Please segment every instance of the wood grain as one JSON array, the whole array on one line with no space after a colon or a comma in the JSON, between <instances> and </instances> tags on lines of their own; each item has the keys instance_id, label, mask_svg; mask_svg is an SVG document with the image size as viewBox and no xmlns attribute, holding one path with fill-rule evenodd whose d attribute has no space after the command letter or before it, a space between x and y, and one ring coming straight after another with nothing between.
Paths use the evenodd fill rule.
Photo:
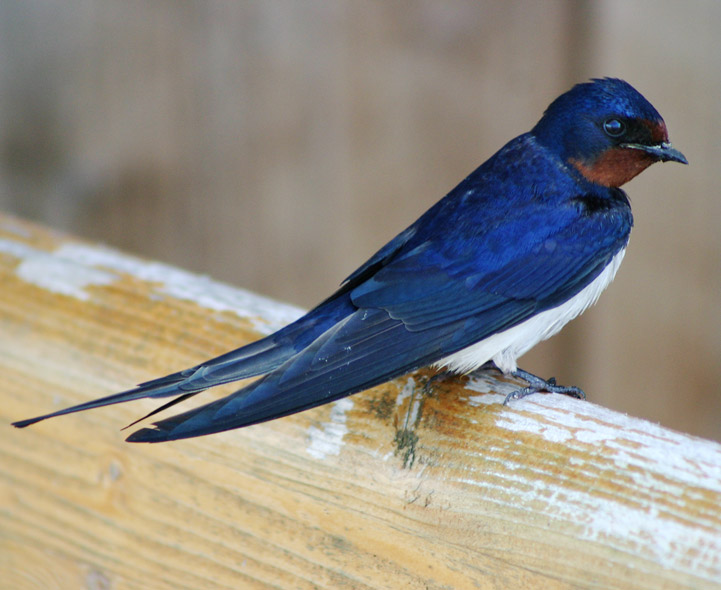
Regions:
<instances>
[{"instance_id":1,"label":"wood grain","mask_svg":"<svg viewBox=\"0 0 721 590\"><path fill-rule=\"evenodd\" d=\"M128 445L119 429L156 405L148 400L55 419L21 431L8 427L11 421L96 397L192 364L253 339L297 315L298 310L174 269L80 242L12 218L0 217L0 359L3 426L0 431L0 586L11 588L389 588L437 589L458 588L721 588L721 446L583 402L542 394L504 408L499 402L514 385L490 376L437 382L424 388L432 372L422 371L333 404L281 420L214 436L157 445ZM207 392L201 402L223 393Z\"/></svg>"}]
</instances>

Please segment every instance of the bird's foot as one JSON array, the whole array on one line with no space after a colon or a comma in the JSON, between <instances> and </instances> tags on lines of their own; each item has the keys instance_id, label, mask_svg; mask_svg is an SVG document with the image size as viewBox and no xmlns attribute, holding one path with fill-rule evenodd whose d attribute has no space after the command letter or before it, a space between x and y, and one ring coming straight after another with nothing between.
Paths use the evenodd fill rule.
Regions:
<instances>
[{"instance_id":1,"label":"bird's foot","mask_svg":"<svg viewBox=\"0 0 721 590\"><path fill-rule=\"evenodd\" d=\"M504 400L503 405L507 405L510 401L514 401L522 399L530 395L543 391L551 393L557 393L585 400L586 396L582 389L572 386L564 386L558 385L555 378L551 378L547 380L520 369L518 369L511 374L515 377L522 379L528 383L528 387L519 389L508 394Z\"/></svg>"}]
</instances>

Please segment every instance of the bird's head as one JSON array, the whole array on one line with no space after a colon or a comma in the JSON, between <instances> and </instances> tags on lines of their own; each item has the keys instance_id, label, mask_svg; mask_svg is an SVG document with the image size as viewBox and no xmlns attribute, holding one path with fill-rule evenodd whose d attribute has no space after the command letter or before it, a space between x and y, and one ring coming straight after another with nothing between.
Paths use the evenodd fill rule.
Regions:
<instances>
[{"instance_id":1,"label":"bird's head","mask_svg":"<svg viewBox=\"0 0 721 590\"><path fill-rule=\"evenodd\" d=\"M655 162L674 161L688 164L682 153L671 146L664 121L654 107L628 83L618 79L604 78L577 85L551 103L540 120L531 132L541 144L555 152L589 181L608 187L618 187L627 182Z\"/></svg>"}]
</instances>

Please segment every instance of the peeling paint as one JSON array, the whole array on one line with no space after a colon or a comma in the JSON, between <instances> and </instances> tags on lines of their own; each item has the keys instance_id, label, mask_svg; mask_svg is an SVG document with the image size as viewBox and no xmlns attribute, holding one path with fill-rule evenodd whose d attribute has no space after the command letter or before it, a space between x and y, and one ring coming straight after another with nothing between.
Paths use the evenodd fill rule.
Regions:
<instances>
[{"instance_id":1,"label":"peeling paint","mask_svg":"<svg viewBox=\"0 0 721 590\"><path fill-rule=\"evenodd\" d=\"M343 438L348 431L346 424L347 418L346 413L353 408L354 404L352 398L343 398L333 403L331 408L330 417L330 421L322 423L322 428L311 426L308 431L310 443L306 451L315 458L322 459L329 455L338 455L343 445Z\"/></svg>"},{"instance_id":2,"label":"peeling paint","mask_svg":"<svg viewBox=\"0 0 721 590\"><path fill-rule=\"evenodd\" d=\"M721 447L716 443L669 430L649 421L623 415L599 406L594 407L592 418L587 418L577 413L578 405L590 403L572 399L566 396L553 396L542 395L524 399L520 403L527 404L532 407L533 415L505 412L496 425L513 430L536 434L550 441L556 441L561 438L585 445L603 445L605 451L618 467L625 469L638 466L641 474L648 474L649 463L660 476L685 485L707 489L721 494ZM689 457L686 449L693 447L694 457Z\"/></svg>"},{"instance_id":3,"label":"peeling paint","mask_svg":"<svg viewBox=\"0 0 721 590\"><path fill-rule=\"evenodd\" d=\"M8 233L27 239L31 237L32 235L28 228L24 225L9 218L5 217L0 220L0 231Z\"/></svg>"},{"instance_id":4,"label":"peeling paint","mask_svg":"<svg viewBox=\"0 0 721 590\"><path fill-rule=\"evenodd\" d=\"M195 274L163 263L144 261L108 248L72 243L62 245L55 254L86 266L108 269L131 275L141 280L158 284L156 292L182 300L189 300L206 308L222 312L229 311L242 317L251 319L256 330L263 334L269 334L295 320L304 313L302 309L251 293L251 292L215 281L206 276Z\"/></svg>"},{"instance_id":5,"label":"peeling paint","mask_svg":"<svg viewBox=\"0 0 721 590\"><path fill-rule=\"evenodd\" d=\"M721 446L714 442L671 431L652 422L629 416L598 406L593 407L593 417L586 417L578 412L579 404L591 404L562 395L540 394L512 402L514 409L527 409L531 412L503 412L496 423L500 427L516 432L523 432L540 436L550 442L572 443L584 447L588 445L603 446L605 454L620 468L626 470L636 466L639 471L636 477L648 476L649 461L661 478L721 493ZM468 397L469 405L501 403L502 395L487 394ZM693 458L688 456L687 448L694 448ZM476 390L478 385L470 384Z\"/></svg>"},{"instance_id":6,"label":"peeling paint","mask_svg":"<svg viewBox=\"0 0 721 590\"><path fill-rule=\"evenodd\" d=\"M410 376L401 390L398 394L395 401L396 407L400 407L406 399L412 395L415 389L415 380Z\"/></svg>"},{"instance_id":7,"label":"peeling paint","mask_svg":"<svg viewBox=\"0 0 721 590\"><path fill-rule=\"evenodd\" d=\"M500 411L495 425L513 432L537 435L548 442L582 450L588 458L584 462L574 461L576 468L607 469L613 466L620 471L619 477L658 497L682 497L703 502L709 493L721 494L721 446L714 442L671 431L651 422L628 416L594 405L590 417L586 402L559 395L533 395L513 403L513 408ZM648 498L631 505L610 495L602 495L548 482L547 477L535 479L525 471L529 466L506 461L493 477L464 478L457 481L484 489L484 499L506 505L527 506L552 518L576 524L582 528L581 538L638 554L660 565L695 575L705 572L710 578L721 579L721 535L714 519L686 522L670 505L663 515ZM472 379L466 387L472 391L492 391L502 393L469 396L468 403L473 406L501 403L508 383L489 383L482 379ZM694 547L693 553L678 551L683 547Z\"/></svg>"},{"instance_id":8,"label":"peeling paint","mask_svg":"<svg viewBox=\"0 0 721 590\"><path fill-rule=\"evenodd\" d=\"M104 270L81 265L57 252L49 253L18 242L0 239L0 252L11 255L21 261L15 271L16 275L24 281L52 292L85 300L90 299L90 294L86 289L91 286L98 285L108 285L118 278L117 274Z\"/></svg>"},{"instance_id":9,"label":"peeling paint","mask_svg":"<svg viewBox=\"0 0 721 590\"><path fill-rule=\"evenodd\" d=\"M712 577L721 576L721 564L718 557L721 552L721 538L717 530L701 528L694 524L687 525L680 521L667 516L663 518L654 510L641 505L637 507L594 495L522 476L507 474L501 477L510 483L493 483L484 478L472 479L461 479L457 481L483 489L484 500L517 507L525 505L532 506L534 511L562 521L573 523L580 527L580 538L635 553L660 565L697 576L704 571ZM694 547L694 555L679 552L679 547ZM507 500L499 499L510 492L513 497ZM712 571L708 571L708 564L716 564Z\"/></svg>"},{"instance_id":10,"label":"peeling paint","mask_svg":"<svg viewBox=\"0 0 721 590\"><path fill-rule=\"evenodd\" d=\"M208 309L223 312L228 311L250 320L256 330L262 334L269 334L295 320L304 313L302 309L267 298L162 263L145 261L105 247L75 243L65 243L51 253L15 241L0 239L0 252L22 260L16 270L17 276L29 283L50 291L84 300L91 299L91 293L86 289L91 286L106 286L119 279L123 273L156 285L155 292L161 296L169 296L182 300L191 301Z\"/></svg>"}]
</instances>

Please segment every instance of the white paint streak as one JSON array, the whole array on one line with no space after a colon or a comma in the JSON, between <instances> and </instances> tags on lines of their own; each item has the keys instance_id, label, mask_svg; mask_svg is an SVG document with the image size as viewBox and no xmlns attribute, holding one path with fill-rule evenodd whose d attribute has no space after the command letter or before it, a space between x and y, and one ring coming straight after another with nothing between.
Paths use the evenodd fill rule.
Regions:
<instances>
[{"instance_id":1,"label":"white paint streak","mask_svg":"<svg viewBox=\"0 0 721 590\"><path fill-rule=\"evenodd\" d=\"M470 406L477 407L483 405L502 404L505 398L505 396L489 394L475 396L471 396L467 399Z\"/></svg>"},{"instance_id":2,"label":"white paint streak","mask_svg":"<svg viewBox=\"0 0 721 590\"><path fill-rule=\"evenodd\" d=\"M222 312L229 311L252 321L254 329L263 334L271 333L300 317L304 313L301 309L266 298L165 264L144 261L108 248L74 243L63 244L53 252L46 252L16 241L0 239L0 252L22 259L15 273L23 280L50 291L86 300L90 298L89 286L102 286L110 284L125 274L157 285L155 291L157 295L192 301L206 308Z\"/></svg>"},{"instance_id":3,"label":"white paint streak","mask_svg":"<svg viewBox=\"0 0 721 590\"><path fill-rule=\"evenodd\" d=\"M407 425L409 427L414 427L416 424L418 419L421 406L421 399L416 399L413 403L408 414Z\"/></svg>"},{"instance_id":4,"label":"white paint streak","mask_svg":"<svg viewBox=\"0 0 721 590\"><path fill-rule=\"evenodd\" d=\"M487 405L503 402L507 394L517 390L520 386L498 380L498 373L491 371L484 371L471 375L465 387L465 389L482 393L485 395L471 396L468 399L469 404L475 407L481 405Z\"/></svg>"},{"instance_id":5,"label":"white paint streak","mask_svg":"<svg viewBox=\"0 0 721 590\"><path fill-rule=\"evenodd\" d=\"M4 239L0 239L0 253L6 254L16 258L24 259L37 254L42 252L23 243L13 241Z\"/></svg>"},{"instance_id":6,"label":"white paint streak","mask_svg":"<svg viewBox=\"0 0 721 590\"><path fill-rule=\"evenodd\" d=\"M271 333L300 317L304 312L299 308L256 295L250 292L215 281L206 276L197 275L166 264L144 261L121 253L111 249L79 244L64 244L56 253L86 266L105 268L128 274L145 281L158 284L158 293L179 299L192 301L204 307L222 312L229 311L253 321L255 329L264 334Z\"/></svg>"},{"instance_id":7,"label":"white paint streak","mask_svg":"<svg viewBox=\"0 0 721 590\"><path fill-rule=\"evenodd\" d=\"M91 298L87 288L96 285L108 285L118 278L116 274L105 270L79 265L71 259L58 252L49 253L18 242L7 240L0 240L0 252L10 255L21 260L15 272L19 278L29 283L52 292L85 300Z\"/></svg>"},{"instance_id":8,"label":"white paint streak","mask_svg":"<svg viewBox=\"0 0 721 590\"><path fill-rule=\"evenodd\" d=\"M4 232L13 234L18 236L22 238L31 238L31 232L23 225L12 220L8 218L6 218L0 221L0 229Z\"/></svg>"},{"instance_id":9,"label":"white paint streak","mask_svg":"<svg viewBox=\"0 0 721 590\"><path fill-rule=\"evenodd\" d=\"M513 432L538 435L548 442L577 448L585 452L587 460L573 462L578 471L617 469L626 486L635 487L651 495L633 505L607 494L596 494L593 490L569 489L563 482L549 483L547 478L534 478L520 458L518 464L505 460L490 478L486 471L483 477L462 479L464 483L486 489L484 497L496 502L518 506L526 505L550 517L581 526L581 538L635 552L662 566L713 579L721 579L721 534L714 520L701 517L690 523L663 499L673 497L696 501L708 501L709 493L721 494L721 445L665 429L655 424L561 395L539 394L514 402L512 410L500 411L496 424ZM471 391L497 391L513 385L493 383L479 378L469 381ZM502 402L502 395L486 395L469 396L469 404L475 406ZM662 515L655 506L666 506ZM693 553L681 548L693 548Z\"/></svg>"},{"instance_id":10,"label":"white paint streak","mask_svg":"<svg viewBox=\"0 0 721 590\"><path fill-rule=\"evenodd\" d=\"M566 439L582 445L603 445L605 457L612 459L617 467L627 470L632 467L638 468L640 475L657 474L661 482L665 479L679 482L684 485L707 489L721 494L721 444L674 432L647 421L627 416L595 405L592 418L579 414L579 404L590 404L566 396L538 394L517 402L514 407L524 404L533 410L533 415L510 412L504 414L497 424L511 430L537 434L550 441L554 439L556 430L566 431ZM693 455L688 454L689 449L693 449ZM649 473L649 463L653 470Z\"/></svg>"},{"instance_id":11,"label":"white paint streak","mask_svg":"<svg viewBox=\"0 0 721 590\"><path fill-rule=\"evenodd\" d=\"M581 528L580 538L616 548L625 548L644 557L661 566L698 576L705 572L709 578L721 577L721 537L718 531L711 528L701 528L692 523L687 525L681 519L663 518L654 510L644 506L634 507L615 501L609 497L605 498L526 477L507 474L501 478L509 484L497 481L493 483L483 478L458 480L483 490L484 499L501 504L511 504L516 507L525 505L532 506L535 512L542 513L553 519L575 524ZM678 552L682 548L694 547L694 554ZM513 497L507 500L500 500L511 491ZM709 563L713 565L712 572L708 570Z\"/></svg>"},{"instance_id":12,"label":"white paint streak","mask_svg":"<svg viewBox=\"0 0 721 590\"><path fill-rule=\"evenodd\" d=\"M410 376L397 396L395 401L396 407L400 407L406 399L412 395L415 389L415 380Z\"/></svg>"},{"instance_id":13,"label":"white paint streak","mask_svg":"<svg viewBox=\"0 0 721 590\"><path fill-rule=\"evenodd\" d=\"M307 449L308 453L317 459L323 459L329 455L338 455L343 445L343 438L348 431L346 424L347 418L346 413L353 408L353 400L349 398L343 398L333 403L330 414L330 421L322 423L322 428L318 428L314 426L310 427L308 431L310 439L310 444Z\"/></svg>"}]
</instances>

